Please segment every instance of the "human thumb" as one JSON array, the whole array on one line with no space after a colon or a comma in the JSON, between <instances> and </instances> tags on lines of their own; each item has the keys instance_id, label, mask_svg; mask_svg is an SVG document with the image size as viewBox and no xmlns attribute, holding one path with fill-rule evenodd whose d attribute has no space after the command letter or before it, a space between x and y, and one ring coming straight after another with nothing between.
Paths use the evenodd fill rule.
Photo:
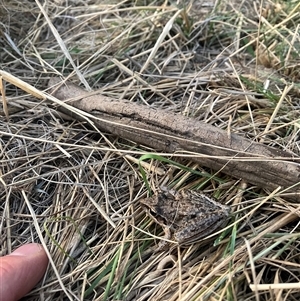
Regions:
<instances>
[{"instance_id":1,"label":"human thumb","mask_svg":"<svg viewBox=\"0 0 300 301\"><path fill-rule=\"evenodd\" d=\"M38 282L43 276L47 268L48 260L46 253L40 244L32 243L20 247L10 254L0 258L0 301L16 301L28 293Z\"/></svg>"}]
</instances>

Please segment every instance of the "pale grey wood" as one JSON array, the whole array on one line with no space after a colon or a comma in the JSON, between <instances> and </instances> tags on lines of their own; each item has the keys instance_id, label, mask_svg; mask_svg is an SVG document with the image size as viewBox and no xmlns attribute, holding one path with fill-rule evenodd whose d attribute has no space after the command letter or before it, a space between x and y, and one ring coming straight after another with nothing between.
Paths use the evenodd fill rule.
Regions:
<instances>
[{"instance_id":1,"label":"pale grey wood","mask_svg":"<svg viewBox=\"0 0 300 301\"><path fill-rule=\"evenodd\" d=\"M299 180L300 174L299 158L288 152L259 143L254 142L248 139L235 134L230 134L219 128L191 118L165 111L126 101L115 100L96 93L91 94L68 82L53 94L60 100L66 100L72 98L78 99L67 103L77 108L87 112L95 116L94 122L102 131L106 131L123 138L129 139L139 144L145 145L161 151L170 153L181 152L196 153L190 158L204 166L223 172L236 178L241 178L250 183L273 190L280 186L284 188L291 187L286 194L300 194ZM57 83L57 79L52 79L48 85L52 86Z\"/></svg>"}]
</instances>

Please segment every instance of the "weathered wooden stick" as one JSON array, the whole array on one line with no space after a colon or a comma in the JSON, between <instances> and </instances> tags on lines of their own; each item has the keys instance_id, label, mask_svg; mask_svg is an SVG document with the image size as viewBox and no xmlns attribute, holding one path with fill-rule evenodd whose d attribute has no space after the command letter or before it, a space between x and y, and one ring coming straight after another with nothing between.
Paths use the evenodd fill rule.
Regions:
<instances>
[{"instance_id":1,"label":"weathered wooden stick","mask_svg":"<svg viewBox=\"0 0 300 301\"><path fill-rule=\"evenodd\" d=\"M191 153L191 159L204 166L211 168L216 171L220 171L237 178L241 178L250 183L273 190L280 186L284 188L290 188L284 193L295 198L300 195L299 181L300 177L300 169L299 158L288 152L258 143L234 134L229 134L225 131L214 126L180 115L126 101L117 101L99 94L89 93L72 84L68 83L53 93L55 97L64 101L68 99L69 104L94 116L93 122L102 130L147 146L169 153ZM51 87L58 82L56 78L49 81Z\"/></svg>"}]
</instances>

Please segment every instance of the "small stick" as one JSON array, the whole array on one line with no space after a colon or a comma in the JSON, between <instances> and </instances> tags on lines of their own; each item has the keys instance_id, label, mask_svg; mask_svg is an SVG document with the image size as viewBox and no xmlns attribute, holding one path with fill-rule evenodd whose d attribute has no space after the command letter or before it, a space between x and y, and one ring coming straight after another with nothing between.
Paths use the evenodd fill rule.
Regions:
<instances>
[{"instance_id":1,"label":"small stick","mask_svg":"<svg viewBox=\"0 0 300 301\"><path fill-rule=\"evenodd\" d=\"M175 155L188 157L199 164L227 174L236 178L241 178L248 182L273 191L279 187L285 188L283 195L296 199L300 197L300 189L299 185L300 175L299 157L294 154L253 141L235 134L229 134L224 130L197 120L177 114L136 104L132 102L115 100L93 92L86 92L73 84L69 83L56 89L53 95L67 104L58 108L74 117L73 107L83 111L93 116L93 123L100 129L143 145L149 146L155 149ZM60 79L54 78L49 81L49 86L52 87L60 82Z\"/></svg>"}]
</instances>

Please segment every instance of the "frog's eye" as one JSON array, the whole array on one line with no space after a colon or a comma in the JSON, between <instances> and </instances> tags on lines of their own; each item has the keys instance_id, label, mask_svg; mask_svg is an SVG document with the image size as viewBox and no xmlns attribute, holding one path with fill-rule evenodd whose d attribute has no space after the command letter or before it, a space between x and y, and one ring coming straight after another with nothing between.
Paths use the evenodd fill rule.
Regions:
<instances>
[{"instance_id":1,"label":"frog's eye","mask_svg":"<svg viewBox=\"0 0 300 301\"><path fill-rule=\"evenodd\" d=\"M155 211L150 208L149 209L148 211L150 215L156 218L159 217L160 217L161 219L162 215L158 213L160 212Z\"/></svg>"},{"instance_id":2,"label":"frog's eye","mask_svg":"<svg viewBox=\"0 0 300 301\"><path fill-rule=\"evenodd\" d=\"M149 208L148 211L150 215L155 216L156 214L156 212Z\"/></svg>"}]
</instances>

